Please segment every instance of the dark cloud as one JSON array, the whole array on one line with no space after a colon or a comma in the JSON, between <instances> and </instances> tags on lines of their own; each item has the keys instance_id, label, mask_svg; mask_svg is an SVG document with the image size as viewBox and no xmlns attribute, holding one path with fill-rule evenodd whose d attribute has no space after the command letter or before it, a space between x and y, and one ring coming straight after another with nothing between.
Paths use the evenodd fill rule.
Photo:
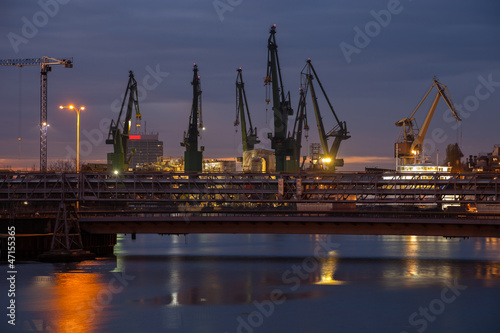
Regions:
<instances>
[{"instance_id":1,"label":"dark cloud","mask_svg":"<svg viewBox=\"0 0 500 333\"><path fill-rule=\"evenodd\" d=\"M55 66L49 76L49 159L65 158L69 147L74 147L75 116L57 110L57 105L71 101L87 105L88 110L82 116L82 128L89 133L107 135L99 126L105 119L117 118L111 107L125 90L129 70L133 70L140 83L159 65L160 71L169 73L154 89L148 90L140 105L149 130L160 133L166 156L180 156L183 148L179 146L190 112L192 65L195 61L199 66L203 91L204 117L207 127L203 140L207 156L238 156L238 138L232 125L235 117L234 86L237 68L242 66L254 124L263 131L271 126L269 106L266 114L264 82L269 26L277 24L277 40L285 88L291 91L294 109L298 100L300 72L307 58L311 58L340 118L346 121L353 137L341 146L341 155L391 157L398 131L393 122L410 114L436 76L447 85L456 104L463 104L468 96L473 96L481 77L492 75L494 82L500 82L499 46L496 39L500 31L500 4L492 1L400 1L398 14L393 14L386 26L379 25L379 31L347 61L340 47L342 42L355 46L356 26L366 33L365 27L376 20L373 13L383 13L393 1L266 1L260 0L233 2L232 10L218 13L212 1L68 1L46 0L40 1L10 1L0 4L0 53L3 58L42 57L74 57L75 66L72 70ZM20 132L23 138L22 154L38 160L39 72L34 66L21 69L1 67L0 113L4 124L11 124L0 131L2 143L0 159L16 158L19 152L17 138ZM442 118L445 108L441 103L431 127L445 129L448 140L437 145L441 150L461 136L465 154L489 151L498 140L496 125L499 119L500 87L494 87L495 91L464 119L461 134ZM9 32L22 36L25 21L33 22L38 12L44 12L40 4L58 4L57 12L37 28L36 34L14 48L8 38ZM103 160L110 149L101 140L84 159ZM317 141L313 113L309 140L304 146ZM265 134L261 135L263 145L270 146ZM426 112L424 108L418 118L422 119Z\"/></svg>"}]
</instances>

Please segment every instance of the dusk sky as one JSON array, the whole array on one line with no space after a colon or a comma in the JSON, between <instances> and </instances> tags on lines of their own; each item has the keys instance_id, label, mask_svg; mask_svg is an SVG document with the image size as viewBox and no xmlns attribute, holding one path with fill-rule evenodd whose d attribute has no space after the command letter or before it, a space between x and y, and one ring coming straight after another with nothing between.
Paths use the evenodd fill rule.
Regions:
<instances>
[{"instance_id":1,"label":"dusk sky","mask_svg":"<svg viewBox=\"0 0 500 333\"><path fill-rule=\"evenodd\" d=\"M290 90L293 109L297 109L300 74L307 58L311 59L340 120L345 121L352 137L341 145L339 156L345 159L344 171L363 170L365 166L394 167L393 149L400 130L394 122L409 116L431 85L434 76L446 85L463 121L459 126L450 116L444 101L440 101L426 138L426 152L434 161L438 149L440 162L444 159L446 146L458 141L465 156L492 151L494 144L500 144L498 125L500 121L500 2L491 0L461 1L404 0L316 1L211 0L153 1L4 0L0 4L0 58L74 57L74 69L53 66L48 76L48 162L74 157L76 146L76 114L57 108L62 104L84 105L87 109L81 113L81 161L104 162L112 147L105 144L110 119L117 119L116 106L126 88L129 70L133 71L141 89L140 106L147 132L157 132L164 143L164 156L182 157L184 148L179 144L188 125L192 96L191 82L193 63L198 64L203 94L203 119L206 130L200 143L205 146L204 158L241 156L241 134L234 130L236 69L241 66L253 123L257 128L262 148L271 148L267 133L272 131L271 105L266 113L264 78L266 74L267 42L270 27L276 23L276 38L285 89ZM0 133L0 167L29 168L39 163L40 71L39 66L26 66L20 69L16 67L0 67L0 111L3 127ZM309 139L303 141L302 155L308 154L310 143L319 142L313 110L308 107ZM417 124L421 125L436 91L416 114ZM328 129L333 126L333 118L323 106L323 116Z\"/></svg>"}]
</instances>

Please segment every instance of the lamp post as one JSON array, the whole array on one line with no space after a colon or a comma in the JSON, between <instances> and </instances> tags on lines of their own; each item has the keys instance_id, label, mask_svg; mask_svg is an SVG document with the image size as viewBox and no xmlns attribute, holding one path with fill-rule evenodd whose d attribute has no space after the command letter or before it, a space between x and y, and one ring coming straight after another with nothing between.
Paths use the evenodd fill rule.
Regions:
<instances>
[{"instance_id":1,"label":"lamp post","mask_svg":"<svg viewBox=\"0 0 500 333\"><path fill-rule=\"evenodd\" d=\"M68 109L76 111L77 115L77 155L76 170L78 174L79 172L79 156L80 158L79 149L79 139L80 119L80 112L85 109L84 105L78 108L73 105L66 106L62 106L62 105L58 108L63 109Z\"/></svg>"}]
</instances>

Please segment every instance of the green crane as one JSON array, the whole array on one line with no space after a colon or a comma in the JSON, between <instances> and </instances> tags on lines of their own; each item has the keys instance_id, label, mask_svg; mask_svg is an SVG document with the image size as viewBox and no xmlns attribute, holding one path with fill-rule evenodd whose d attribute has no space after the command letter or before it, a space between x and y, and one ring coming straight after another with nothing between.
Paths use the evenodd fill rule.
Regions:
<instances>
[{"instance_id":1,"label":"green crane","mask_svg":"<svg viewBox=\"0 0 500 333\"><path fill-rule=\"evenodd\" d=\"M198 75L198 68L196 64L193 65L193 80L191 83L193 87L193 98L191 112L189 119L188 131L184 133L184 138L180 145L185 147L184 158L184 168L185 172L202 172L202 164L204 147L202 145L200 151L198 151L198 137L200 136L199 129L204 130L202 119L201 87L200 78Z\"/></svg>"},{"instance_id":2,"label":"green crane","mask_svg":"<svg viewBox=\"0 0 500 333\"><path fill-rule=\"evenodd\" d=\"M127 153L128 143L131 125L132 112L135 108L135 116L137 120L143 119L139 110L138 97L137 82L132 71L129 71L129 79L118 117L116 123L112 120L110 127L106 144L112 144L114 149L113 153L108 153L108 164L111 163L112 171L116 173L128 171L128 167L134 151L127 158ZM124 106L128 98L128 103L123 122L119 120L124 112Z\"/></svg>"},{"instance_id":3,"label":"green crane","mask_svg":"<svg viewBox=\"0 0 500 333\"><path fill-rule=\"evenodd\" d=\"M288 136L288 142L293 144L290 148L291 154L290 158L287 162L287 171L298 171L302 170L307 156L303 156L302 165L300 162L300 152L302 145L302 136L303 130L307 131L305 136L307 140L307 132L309 129L307 118L306 107L306 98L307 92L300 88L300 94L299 103L297 108L297 112L292 133Z\"/></svg>"},{"instance_id":4,"label":"green crane","mask_svg":"<svg viewBox=\"0 0 500 333\"><path fill-rule=\"evenodd\" d=\"M274 137L271 132L267 135L271 140L271 147L275 150L276 166L276 171L295 171L291 165L296 165L293 161L287 166L287 156L293 155L295 143L293 139L287 138L287 130L288 116L294 113L290 103L290 92L285 96L282 80L277 47L275 36L276 32L276 25L273 25L270 30L270 35L268 39L268 47L267 74L264 83L272 92L272 106L274 122ZM265 102L270 102L269 92Z\"/></svg>"},{"instance_id":5,"label":"green crane","mask_svg":"<svg viewBox=\"0 0 500 333\"><path fill-rule=\"evenodd\" d=\"M340 121L335 112L326 93L312 64L310 59L308 59L301 73L301 78L306 80L301 84L304 90L309 90L310 92L315 114L320 139L323 150L323 162L327 170L334 171L336 167L340 167L344 165L344 159L337 159L337 156L341 142L350 138L349 132L347 130L346 122ZM336 125L329 131L326 133L319 107L318 100L313 83L314 78L316 80L331 111L336 121ZM328 139L332 137L335 139L329 148Z\"/></svg>"},{"instance_id":6,"label":"green crane","mask_svg":"<svg viewBox=\"0 0 500 333\"><path fill-rule=\"evenodd\" d=\"M241 122L241 131L242 137L243 151L253 150L255 145L261 142L257 137L257 129L252 126L247 100L246 93L244 88L244 84L242 76L242 69L241 67L237 69L236 88L236 119L233 126L238 126ZM248 118L249 127L247 128L246 122L246 118Z\"/></svg>"}]
</instances>

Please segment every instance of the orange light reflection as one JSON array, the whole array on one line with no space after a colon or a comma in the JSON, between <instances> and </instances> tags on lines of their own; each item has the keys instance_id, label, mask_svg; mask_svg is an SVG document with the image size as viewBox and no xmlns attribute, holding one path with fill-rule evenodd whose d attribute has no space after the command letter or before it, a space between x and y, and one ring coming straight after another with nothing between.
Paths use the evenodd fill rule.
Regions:
<instances>
[{"instance_id":1,"label":"orange light reflection","mask_svg":"<svg viewBox=\"0 0 500 333\"><path fill-rule=\"evenodd\" d=\"M51 305L58 317L52 319L57 328L55 332L88 333L95 331L95 326L100 320L100 313L108 300L107 293L101 293L101 298L98 297L99 292L108 286L99 282L96 274L69 272L71 273L55 273L55 296Z\"/></svg>"}]
</instances>

